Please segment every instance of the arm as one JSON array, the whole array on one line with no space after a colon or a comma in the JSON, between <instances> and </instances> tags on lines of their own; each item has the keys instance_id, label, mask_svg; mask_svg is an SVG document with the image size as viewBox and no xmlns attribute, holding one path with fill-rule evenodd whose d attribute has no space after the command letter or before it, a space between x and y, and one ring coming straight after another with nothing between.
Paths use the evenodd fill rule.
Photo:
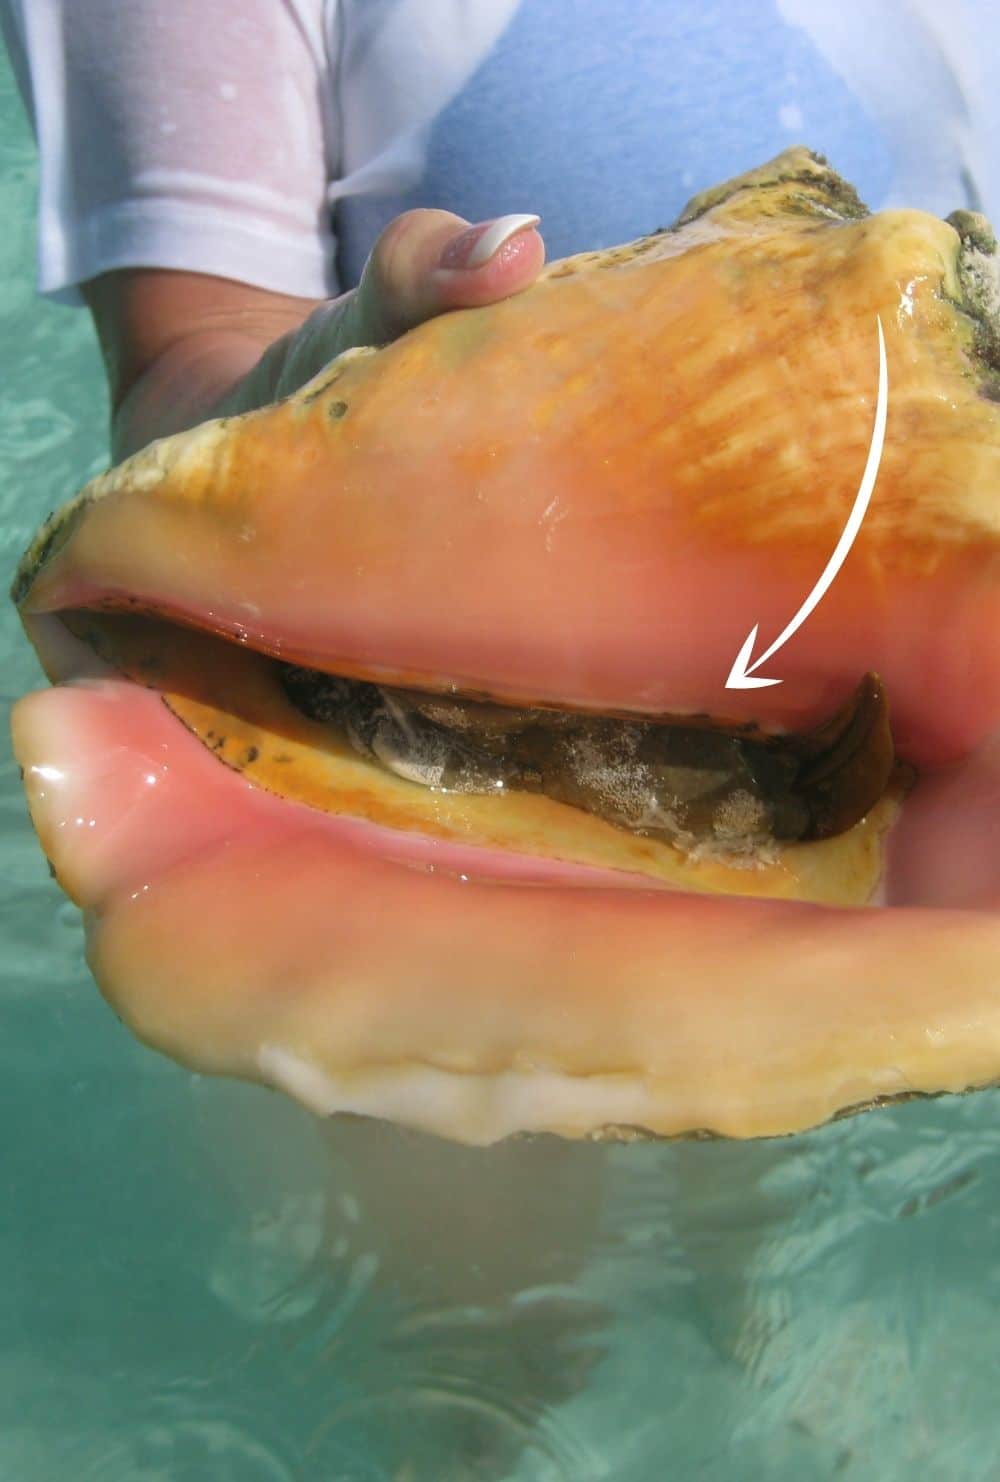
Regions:
<instances>
[{"instance_id":1,"label":"arm","mask_svg":"<svg viewBox=\"0 0 1000 1482\"><path fill-rule=\"evenodd\" d=\"M107 372L112 410L111 445L115 461L154 439L190 426L210 415L239 381L248 374L269 344L297 328L320 301L291 298L233 281L198 274L147 269L111 271L81 286L95 324Z\"/></svg>"},{"instance_id":2,"label":"arm","mask_svg":"<svg viewBox=\"0 0 1000 1482\"><path fill-rule=\"evenodd\" d=\"M473 227L446 212L414 211L397 219L379 238L358 289L331 300L292 297L231 280L195 273L140 268L106 273L83 284L83 293L94 319L105 362L112 401L112 453L117 460L152 440L216 415L249 410L297 389L342 351L353 346L384 343L435 313L494 301L529 285L540 269L545 255L534 217L515 216Z\"/></svg>"},{"instance_id":3,"label":"arm","mask_svg":"<svg viewBox=\"0 0 1000 1482\"><path fill-rule=\"evenodd\" d=\"M111 386L113 451L116 457L215 413L248 409L296 388L349 345L382 343L430 314L503 296L529 283L542 264L542 242L521 217L479 239L489 249L463 265L460 246L441 256L468 225L445 212L410 212L383 233L358 291L332 299L336 282L327 190L339 151L333 89L338 59L329 55L320 0L178 0L128 0L48 0L44 8L22 0L0 0L0 16L40 147L39 287L49 294L86 300L95 320Z\"/></svg>"}]
</instances>

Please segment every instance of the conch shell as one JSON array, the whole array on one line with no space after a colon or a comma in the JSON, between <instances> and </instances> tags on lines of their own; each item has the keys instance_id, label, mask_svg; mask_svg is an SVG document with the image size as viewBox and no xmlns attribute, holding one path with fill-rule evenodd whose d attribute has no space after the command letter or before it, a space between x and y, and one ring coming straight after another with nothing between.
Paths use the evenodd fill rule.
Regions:
<instances>
[{"instance_id":1,"label":"conch shell","mask_svg":"<svg viewBox=\"0 0 1000 1482\"><path fill-rule=\"evenodd\" d=\"M276 1083L317 1109L377 1115L475 1144L518 1132L753 1136L795 1131L891 1096L964 1090L1000 1077L1000 317L996 246L982 217L895 210L872 216L820 158L798 149L693 201L673 228L627 246L558 262L518 298L433 320L386 348L349 351L284 403L162 440L92 483L36 536L14 583L25 626L57 688L21 700L13 724L34 823L60 883L87 914L89 960L105 995L144 1040L196 1067ZM872 433L880 320L891 390L881 470L861 531L825 598L768 667L781 684L728 690L725 679L749 629L776 636L815 584L849 517Z\"/></svg>"}]
</instances>

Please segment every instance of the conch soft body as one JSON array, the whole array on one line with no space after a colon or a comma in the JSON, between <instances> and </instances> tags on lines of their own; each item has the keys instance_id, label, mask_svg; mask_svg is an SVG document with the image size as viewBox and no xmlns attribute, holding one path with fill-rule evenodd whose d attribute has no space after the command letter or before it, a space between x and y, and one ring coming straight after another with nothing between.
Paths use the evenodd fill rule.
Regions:
<instances>
[{"instance_id":1,"label":"conch soft body","mask_svg":"<svg viewBox=\"0 0 1000 1482\"><path fill-rule=\"evenodd\" d=\"M55 687L19 702L13 728L35 827L61 885L86 913L90 966L109 1001L144 1040L195 1067L278 1084L318 1110L380 1116L475 1144L519 1132L756 1136L794 1131L891 1096L971 1089L1000 1078L1000 332L996 246L982 217L895 210L872 216L821 159L798 149L693 201L675 227L630 245L553 264L531 290L495 306L443 316L384 348L347 352L287 401L158 442L94 482L43 526L14 584L25 626ZM732 690L725 681L752 625L766 645L800 608L829 561L853 508L872 436L882 322L890 392L881 467L861 529L823 601L759 673L782 683Z\"/></svg>"}]
</instances>

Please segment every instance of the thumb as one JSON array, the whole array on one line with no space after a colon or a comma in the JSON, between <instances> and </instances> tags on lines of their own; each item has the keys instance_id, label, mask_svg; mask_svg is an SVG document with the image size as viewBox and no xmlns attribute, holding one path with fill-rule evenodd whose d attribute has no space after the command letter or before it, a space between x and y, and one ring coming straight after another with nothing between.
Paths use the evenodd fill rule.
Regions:
<instances>
[{"instance_id":1,"label":"thumb","mask_svg":"<svg viewBox=\"0 0 1000 1482\"><path fill-rule=\"evenodd\" d=\"M473 226L451 213L433 210L414 210L395 219L381 234L368 260L353 306L358 343L383 344L428 318L451 309L483 305L517 293L535 280L544 262L544 243L535 229L540 219L534 215L508 215Z\"/></svg>"},{"instance_id":2,"label":"thumb","mask_svg":"<svg viewBox=\"0 0 1000 1482\"><path fill-rule=\"evenodd\" d=\"M299 328L272 344L254 368L215 409L215 416L245 412L292 394L318 374L331 360L349 348L385 344L425 320L452 309L484 305L521 291L534 281L544 264L544 243L535 229L539 218L533 215L506 216L473 226L451 213L421 209L397 217L381 234L369 258L358 288L319 306Z\"/></svg>"}]
</instances>

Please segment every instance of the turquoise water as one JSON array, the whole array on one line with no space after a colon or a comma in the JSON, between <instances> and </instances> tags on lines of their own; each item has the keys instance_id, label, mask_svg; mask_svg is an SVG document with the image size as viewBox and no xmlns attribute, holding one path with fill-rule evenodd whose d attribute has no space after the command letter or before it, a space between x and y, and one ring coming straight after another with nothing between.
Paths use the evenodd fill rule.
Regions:
<instances>
[{"instance_id":1,"label":"turquoise water","mask_svg":"<svg viewBox=\"0 0 1000 1482\"><path fill-rule=\"evenodd\" d=\"M134 1043L102 1003L83 966L78 918L50 880L26 819L15 768L4 743L0 796L0 1482L598 1482L715 1482L895 1482L916 1477L967 1482L999 1475L1000 1095L906 1105L778 1144L596 1147L541 1140L473 1153L370 1124L325 1127L275 1095L189 1075ZM33 153L6 70L0 82L0 562L8 572L39 518L103 462L105 408L98 357L84 316L36 303L31 289ZM40 678L9 611L0 633L0 683L4 705Z\"/></svg>"}]
</instances>

